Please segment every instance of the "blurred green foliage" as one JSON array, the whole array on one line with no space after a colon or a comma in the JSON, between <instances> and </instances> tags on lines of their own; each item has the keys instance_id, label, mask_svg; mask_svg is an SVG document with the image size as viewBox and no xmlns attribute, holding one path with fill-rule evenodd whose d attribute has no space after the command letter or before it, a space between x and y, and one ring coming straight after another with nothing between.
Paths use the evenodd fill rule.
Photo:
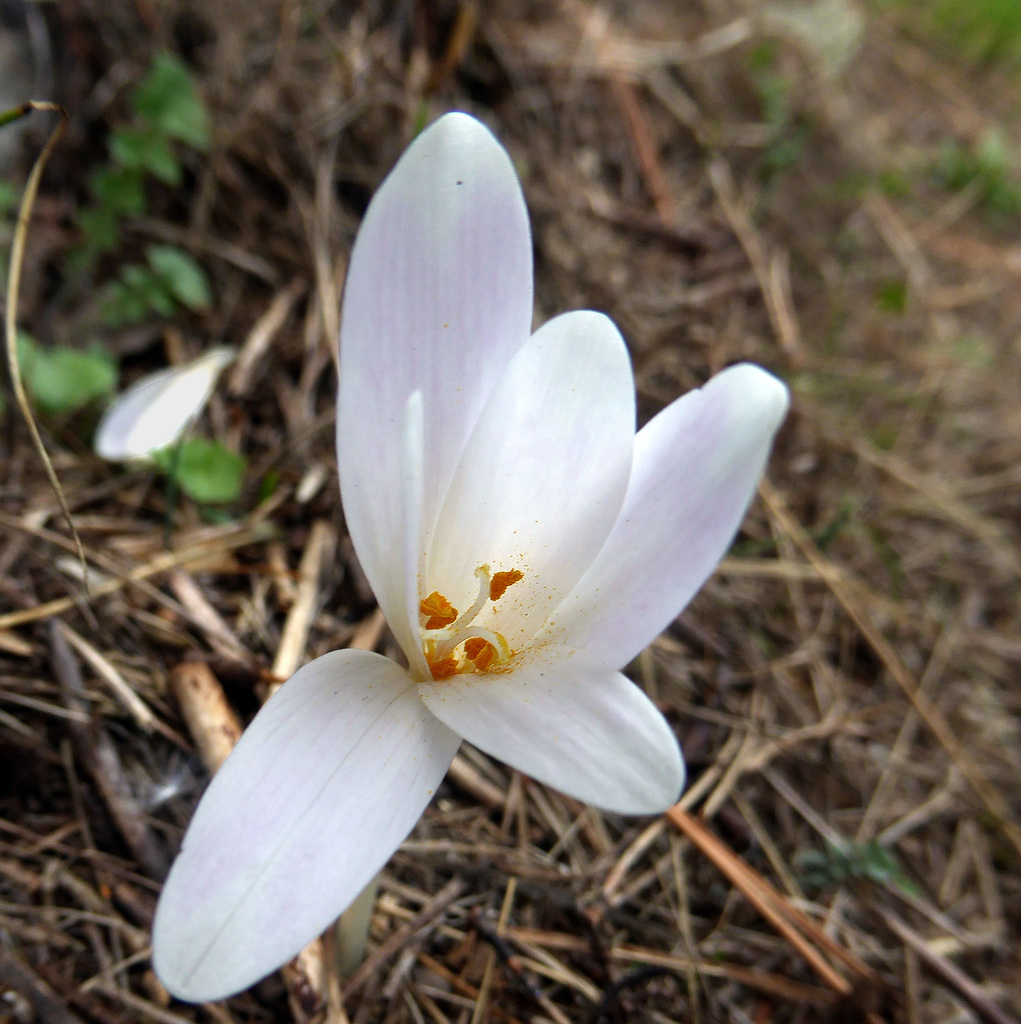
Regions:
<instances>
[{"instance_id":1,"label":"blurred green foliage","mask_svg":"<svg viewBox=\"0 0 1021 1024\"><path fill-rule=\"evenodd\" d=\"M1013 216L1021 213L1021 183L1012 177L1009 148L1001 132L993 130L984 134L973 147L968 148L955 141L948 143L941 153L934 170L938 181L945 188L956 192L970 187L976 191L976 201L988 212L997 216Z\"/></svg>"},{"instance_id":2,"label":"blurred green foliage","mask_svg":"<svg viewBox=\"0 0 1021 1024\"><path fill-rule=\"evenodd\" d=\"M873 6L880 10L897 9L909 17L911 26L937 42L945 49L972 63L1003 63L1021 69L1021 4L1016 0L873 0Z\"/></svg>"},{"instance_id":3,"label":"blurred green foliage","mask_svg":"<svg viewBox=\"0 0 1021 1024\"><path fill-rule=\"evenodd\" d=\"M961 52L966 59L983 62L1003 61L1021 65L1021 4L1016 0L930 0L923 4L934 30L941 39Z\"/></svg>"},{"instance_id":4,"label":"blurred green foliage","mask_svg":"<svg viewBox=\"0 0 1021 1024\"><path fill-rule=\"evenodd\" d=\"M894 855L877 841L873 840L865 844L847 843L841 846L828 845L826 851L812 850L803 852L796 859L802 887L811 895L851 882L865 880L884 885L892 885L908 893L917 894L917 889L904 872Z\"/></svg>"},{"instance_id":5,"label":"blurred green foliage","mask_svg":"<svg viewBox=\"0 0 1021 1024\"><path fill-rule=\"evenodd\" d=\"M210 287L204 269L189 255L177 247L153 244L146 251L147 265L127 264L120 268L117 279L109 283L104 290L102 309L105 321L113 328L143 321L150 313L168 317L172 316L180 305L194 311L206 311L211 305Z\"/></svg>"},{"instance_id":6,"label":"blurred green foliage","mask_svg":"<svg viewBox=\"0 0 1021 1024\"><path fill-rule=\"evenodd\" d=\"M59 346L48 348L41 347L28 333L18 332L18 360L25 389L34 405L45 414L54 416L72 413L99 399L111 395L117 385L117 364L113 357L101 347L82 350Z\"/></svg>"},{"instance_id":7,"label":"blurred green foliage","mask_svg":"<svg viewBox=\"0 0 1021 1024\"><path fill-rule=\"evenodd\" d=\"M181 490L198 503L211 504L223 504L238 500L243 485L246 466L244 457L215 442L202 438L189 438L178 444L152 453L153 460L168 476L173 475Z\"/></svg>"},{"instance_id":8,"label":"blurred green foliage","mask_svg":"<svg viewBox=\"0 0 1021 1024\"><path fill-rule=\"evenodd\" d=\"M761 115L768 129L769 138L762 155L762 170L767 181L772 181L798 161L811 134L811 126L796 116L792 103L793 83L779 70L777 44L768 38L753 49L748 58L747 65L761 109Z\"/></svg>"},{"instance_id":9,"label":"blurred green foliage","mask_svg":"<svg viewBox=\"0 0 1021 1024\"><path fill-rule=\"evenodd\" d=\"M889 314L900 315L904 314L907 308L908 290L907 282L902 279L889 279L880 283L877 289L876 300L877 305L880 310Z\"/></svg>"},{"instance_id":10,"label":"blurred green foliage","mask_svg":"<svg viewBox=\"0 0 1021 1024\"><path fill-rule=\"evenodd\" d=\"M9 253L9 248L13 235L18 199L18 191L12 183L0 179L0 287L6 283Z\"/></svg>"},{"instance_id":11,"label":"blurred green foliage","mask_svg":"<svg viewBox=\"0 0 1021 1024\"><path fill-rule=\"evenodd\" d=\"M78 215L84 242L72 256L72 263L81 273L93 273L100 256L118 252L124 220L146 214L148 207L146 182L150 176L171 187L180 185L183 179L182 146L205 152L210 146L209 117L185 65L170 53L157 53L145 77L135 87L129 99L133 115L130 124L114 129L109 139L109 162L95 171L89 181L94 203ZM163 245L147 249L147 265L133 264L122 266L105 290L101 309L109 327L119 327L145 320L150 316L172 316L181 306L195 311L209 308L211 296L207 276L199 264L179 247Z\"/></svg>"}]
</instances>

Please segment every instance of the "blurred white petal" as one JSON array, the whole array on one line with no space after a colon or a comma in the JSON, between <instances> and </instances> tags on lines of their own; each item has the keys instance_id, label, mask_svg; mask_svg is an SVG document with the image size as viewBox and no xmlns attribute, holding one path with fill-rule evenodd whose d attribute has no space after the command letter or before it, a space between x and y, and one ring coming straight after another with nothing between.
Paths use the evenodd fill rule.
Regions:
<instances>
[{"instance_id":1,"label":"blurred white petal","mask_svg":"<svg viewBox=\"0 0 1021 1024\"><path fill-rule=\"evenodd\" d=\"M106 411L97 428L94 439L94 449L99 456L110 461L119 461L143 457L174 442L203 410L223 369L235 359L236 351L229 347L219 347L210 350L197 359L183 366L169 368L144 377L118 396Z\"/></svg>"}]
</instances>

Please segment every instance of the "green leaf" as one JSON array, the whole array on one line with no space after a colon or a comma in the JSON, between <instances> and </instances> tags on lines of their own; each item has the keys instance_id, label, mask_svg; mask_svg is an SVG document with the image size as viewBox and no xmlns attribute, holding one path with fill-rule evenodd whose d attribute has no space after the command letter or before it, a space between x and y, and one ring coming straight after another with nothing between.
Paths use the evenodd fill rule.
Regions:
<instances>
[{"instance_id":1,"label":"green leaf","mask_svg":"<svg viewBox=\"0 0 1021 1024\"><path fill-rule=\"evenodd\" d=\"M154 272L157 273L169 291L181 304L194 311L203 311L210 308L212 300L208 278L202 266L183 250L173 246L152 245L147 250L147 259Z\"/></svg>"},{"instance_id":2,"label":"green leaf","mask_svg":"<svg viewBox=\"0 0 1021 1024\"><path fill-rule=\"evenodd\" d=\"M804 851L797 856L796 860L801 873L801 880L806 889L813 892L856 881L865 880L884 885L891 885L910 893L917 894L917 889L901 868L894 854L875 840L865 844L848 843L840 847L828 845L826 852L815 850Z\"/></svg>"},{"instance_id":3,"label":"green leaf","mask_svg":"<svg viewBox=\"0 0 1021 1024\"><path fill-rule=\"evenodd\" d=\"M110 145L111 156L125 169L148 172L168 185L175 186L180 185L183 175L180 163L166 138L152 131L141 131L137 129L120 129L111 134Z\"/></svg>"},{"instance_id":4,"label":"green leaf","mask_svg":"<svg viewBox=\"0 0 1021 1024\"><path fill-rule=\"evenodd\" d=\"M138 168L109 166L98 171L91 177L91 187L103 209L124 216L140 215L145 212L146 200L142 177Z\"/></svg>"},{"instance_id":5,"label":"green leaf","mask_svg":"<svg viewBox=\"0 0 1021 1024\"><path fill-rule=\"evenodd\" d=\"M192 438L181 442L179 453L175 453L173 448L165 448L153 453L153 459L166 474L172 472L176 461L178 482L181 489L196 502L218 504L235 501L241 493L246 466L244 457L227 449L219 443L200 438Z\"/></svg>"},{"instance_id":6,"label":"green leaf","mask_svg":"<svg viewBox=\"0 0 1021 1024\"><path fill-rule=\"evenodd\" d=\"M210 142L208 113L196 91L188 69L176 56L164 52L155 55L149 72L135 90L131 100L133 108L154 129L166 137L180 140L199 150L208 150Z\"/></svg>"},{"instance_id":7,"label":"green leaf","mask_svg":"<svg viewBox=\"0 0 1021 1024\"><path fill-rule=\"evenodd\" d=\"M64 347L42 348L28 335L21 333L18 338L19 359L25 386L34 403L45 413L55 415L71 413L113 392L117 382L117 364L108 352L98 347L85 351Z\"/></svg>"},{"instance_id":8,"label":"green leaf","mask_svg":"<svg viewBox=\"0 0 1021 1024\"><path fill-rule=\"evenodd\" d=\"M276 491L280 483L280 473L274 470L269 470L264 475L260 483L259 492L256 504L260 505L271 497Z\"/></svg>"},{"instance_id":9,"label":"green leaf","mask_svg":"<svg viewBox=\"0 0 1021 1024\"><path fill-rule=\"evenodd\" d=\"M108 283L104 289L101 304L103 318L110 327L117 328L144 321L150 310L150 304L144 292L127 284L122 279Z\"/></svg>"},{"instance_id":10,"label":"green leaf","mask_svg":"<svg viewBox=\"0 0 1021 1024\"><path fill-rule=\"evenodd\" d=\"M175 315L178 308L172 296L159 279L153 279L145 292L145 296L152 311L160 316L169 318Z\"/></svg>"},{"instance_id":11,"label":"green leaf","mask_svg":"<svg viewBox=\"0 0 1021 1024\"><path fill-rule=\"evenodd\" d=\"M904 314L907 308L908 289L906 281L899 279L891 279L881 282L878 288L876 299L878 307L885 312L900 315Z\"/></svg>"},{"instance_id":12,"label":"green leaf","mask_svg":"<svg viewBox=\"0 0 1021 1024\"><path fill-rule=\"evenodd\" d=\"M13 212L17 205L19 192L12 183L5 181L0 181L0 218L6 217L9 213Z\"/></svg>"},{"instance_id":13,"label":"green leaf","mask_svg":"<svg viewBox=\"0 0 1021 1024\"><path fill-rule=\"evenodd\" d=\"M120 221L115 212L103 207L83 210L79 215L79 226L85 236L85 247L91 254L116 250L119 240L119 227Z\"/></svg>"},{"instance_id":14,"label":"green leaf","mask_svg":"<svg viewBox=\"0 0 1021 1024\"><path fill-rule=\"evenodd\" d=\"M128 264L121 267L119 279L108 284L104 291L102 310L104 318L111 327L119 327L143 321L154 313L159 316L172 317L178 310L177 301L164 277L140 264Z\"/></svg>"}]
</instances>

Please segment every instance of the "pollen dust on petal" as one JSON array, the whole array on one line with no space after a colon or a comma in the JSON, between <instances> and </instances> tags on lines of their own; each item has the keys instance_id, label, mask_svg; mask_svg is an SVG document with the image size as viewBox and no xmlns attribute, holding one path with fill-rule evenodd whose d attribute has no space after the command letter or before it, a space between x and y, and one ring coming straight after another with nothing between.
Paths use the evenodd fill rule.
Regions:
<instances>
[{"instance_id":1,"label":"pollen dust on petal","mask_svg":"<svg viewBox=\"0 0 1021 1024\"><path fill-rule=\"evenodd\" d=\"M486 672L493 662L497 652L493 644L479 637L472 637L465 641L464 648L466 657L472 662L478 672Z\"/></svg>"},{"instance_id":2,"label":"pollen dust on petal","mask_svg":"<svg viewBox=\"0 0 1021 1024\"><path fill-rule=\"evenodd\" d=\"M518 570L512 570L498 572L494 574L490 583L489 596L490 600L495 602L501 598L508 588L519 581L523 578L523 573Z\"/></svg>"},{"instance_id":3,"label":"pollen dust on petal","mask_svg":"<svg viewBox=\"0 0 1021 1024\"><path fill-rule=\"evenodd\" d=\"M443 628L453 623L458 618L458 612L445 597L435 590L420 602L420 614L426 618L425 628L430 630Z\"/></svg>"}]
</instances>

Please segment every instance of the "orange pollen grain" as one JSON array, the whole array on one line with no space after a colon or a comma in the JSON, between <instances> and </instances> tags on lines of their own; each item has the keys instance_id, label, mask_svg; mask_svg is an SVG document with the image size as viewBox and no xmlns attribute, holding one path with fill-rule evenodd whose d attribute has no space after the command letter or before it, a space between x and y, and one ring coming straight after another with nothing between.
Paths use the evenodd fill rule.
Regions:
<instances>
[{"instance_id":1,"label":"orange pollen grain","mask_svg":"<svg viewBox=\"0 0 1021 1024\"><path fill-rule=\"evenodd\" d=\"M458 612L445 597L435 590L420 602L420 614L426 617L425 628L429 630L443 628L453 623L458 618Z\"/></svg>"},{"instance_id":2,"label":"orange pollen grain","mask_svg":"<svg viewBox=\"0 0 1021 1024\"><path fill-rule=\"evenodd\" d=\"M508 588L519 581L523 578L523 573L517 570L511 570L498 572L494 574L490 583L489 594L490 600L495 602L501 598Z\"/></svg>"},{"instance_id":3,"label":"orange pollen grain","mask_svg":"<svg viewBox=\"0 0 1021 1024\"><path fill-rule=\"evenodd\" d=\"M452 656L448 656L441 659L433 660L426 659L431 673L434 680L440 680L449 678L458 673L458 664L457 659Z\"/></svg>"}]
</instances>

